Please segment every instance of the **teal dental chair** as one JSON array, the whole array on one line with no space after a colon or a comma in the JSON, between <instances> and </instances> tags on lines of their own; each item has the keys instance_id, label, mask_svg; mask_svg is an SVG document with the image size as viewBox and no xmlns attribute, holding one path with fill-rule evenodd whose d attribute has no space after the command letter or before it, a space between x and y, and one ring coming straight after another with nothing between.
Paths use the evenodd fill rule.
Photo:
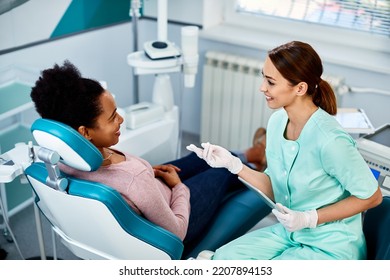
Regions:
<instances>
[{"instance_id":1,"label":"teal dental chair","mask_svg":"<svg viewBox=\"0 0 390 280\"><path fill-rule=\"evenodd\" d=\"M390 196L384 196L381 204L374 208L367 210L364 216L363 225L363 230L365 235L367 246L367 256L368 260L390 260Z\"/></svg>"},{"instance_id":2,"label":"teal dental chair","mask_svg":"<svg viewBox=\"0 0 390 280\"><path fill-rule=\"evenodd\" d=\"M85 171L95 171L101 164L103 159L99 151L75 130L68 126L56 121L45 119L38 119L32 124L31 131L40 148L37 153L38 159L25 170L26 176L36 195L35 203L43 215L47 218L56 234L60 237L63 244L78 257L84 259L136 259L140 260L153 259L185 259L196 256L201 250L213 250L245 233L270 212L270 208L263 203L253 192L248 189L232 194L224 201L214 219L205 232L204 238L183 253L184 246L181 240L170 232L150 222L136 213L132 209L115 189L102 184L75 178L61 172L57 165L59 161L74 168Z\"/></svg>"}]
</instances>

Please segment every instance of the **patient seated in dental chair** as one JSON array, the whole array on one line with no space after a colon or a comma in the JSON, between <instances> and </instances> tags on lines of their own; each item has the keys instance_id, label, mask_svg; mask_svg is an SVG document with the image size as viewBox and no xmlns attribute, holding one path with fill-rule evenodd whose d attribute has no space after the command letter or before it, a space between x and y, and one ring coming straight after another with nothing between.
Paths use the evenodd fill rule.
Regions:
<instances>
[{"instance_id":1,"label":"patient seated in dental chair","mask_svg":"<svg viewBox=\"0 0 390 280\"><path fill-rule=\"evenodd\" d=\"M41 117L61 122L68 125L77 131L94 145L102 153L103 163L98 170L91 172L79 171L63 164L60 165L61 171L78 178L102 183L116 189L136 212L152 222L173 233L183 240L185 248L198 240L207 226L213 218L218 208L229 193L245 188L236 176L224 168L211 168L208 164L193 153L174 161L153 167L146 161L138 157L110 148L119 141L120 127L124 119L117 112L117 108L113 96L96 81L92 79L82 77L78 69L70 61L65 61L62 67L56 64L51 68L44 70L32 89L31 96L37 111ZM264 163L264 138L265 130L259 130L254 140L254 147L245 152L243 156L249 159L253 157L260 160L254 160L254 167L262 169ZM260 139L259 143L255 142Z\"/></svg>"}]
</instances>

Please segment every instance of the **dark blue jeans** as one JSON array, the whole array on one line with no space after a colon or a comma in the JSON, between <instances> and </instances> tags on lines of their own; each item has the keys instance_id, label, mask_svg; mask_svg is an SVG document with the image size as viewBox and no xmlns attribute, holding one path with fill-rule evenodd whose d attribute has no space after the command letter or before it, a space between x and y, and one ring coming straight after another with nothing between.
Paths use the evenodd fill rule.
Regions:
<instances>
[{"instance_id":1,"label":"dark blue jeans","mask_svg":"<svg viewBox=\"0 0 390 280\"><path fill-rule=\"evenodd\" d=\"M189 155L171 162L170 163L180 168L179 176L182 181L190 190L190 200L191 210L189 222L189 227L184 242L185 245L197 240L203 232L206 227L215 214L219 206L228 193L246 187L238 180L237 176L231 173L225 168L212 168L203 160L199 158L194 152Z\"/></svg>"}]
</instances>

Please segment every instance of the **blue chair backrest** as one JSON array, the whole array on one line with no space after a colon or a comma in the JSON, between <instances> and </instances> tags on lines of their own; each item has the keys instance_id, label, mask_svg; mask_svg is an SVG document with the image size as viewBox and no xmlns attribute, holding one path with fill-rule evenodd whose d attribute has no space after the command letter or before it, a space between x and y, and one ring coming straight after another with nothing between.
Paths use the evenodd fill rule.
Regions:
<instances>
[{"instance_id":1,"label":"blue chair backrest","mask_svg":"<svg viewBox=\"0 0 390 280\"><path fill-rule=\"evenodd\" d=\"M148 221L134 211L116 190L103 184L88 181L75 178L62 173L62 175L68 179L67 196L80 197L95 200L105 205L115 219L123 230L133 237L152 246L161 250L170 256L171 259L180 259L184 247L182 242L177 236L166 230ZM61 123L52 120L42 119L38 119L31 127L32 132L38 144L41 146L58 152L63 163L78 169L86 171L96 170L102 162L102 157L100 152L88 141L76 131L70 127ZM36 162L26 169L26 175L34 180L44 185L48 176L48 172L45 166L42 162ZM42 190L36 190L37 186L32 186L37 195L37 204L40 208L48 207L43 205L39 194ZM51 216L54 211L46 210L47 216ZM53 217L48 217L49 221L53 220L52 224L61 224L55 222ZM133 248L128 248L128 250L133 250Z\"/></svg>"},{"instance_id":2,"label":"blue chair backrest","mask_svg":"<svg viewBox=\"0 0 390 280\"><path fill-rule=\"evenodd\" d=\"M31 131L39 146L55 151L61 156L61 161L65 164L82 171L93 171L99 168L103 160L102 156L98 149L93 145L79 133L69 126L53 120L45 119L38 119L32 124Z\"/></svg>"},{"instance_id":3,"label":"blue chair backrest","mask_svg":"<svg viewBox=\"0 0 390 280\"><path fill-rule=\"evenodd\" d=\"M367 247L368 259L373 260L390 260L390 196L384 196L382 203L378 206L374 208L370 209L365 213L364 218L363 228L366 239Z\"/></svg>"}]
</instances>

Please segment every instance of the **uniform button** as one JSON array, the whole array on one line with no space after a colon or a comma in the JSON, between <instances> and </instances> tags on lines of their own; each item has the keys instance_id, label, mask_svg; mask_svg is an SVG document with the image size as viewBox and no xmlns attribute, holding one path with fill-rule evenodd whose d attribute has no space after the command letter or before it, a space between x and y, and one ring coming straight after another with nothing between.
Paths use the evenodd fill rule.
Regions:
<instances>
[{"instance_id":1,"label":"uniform button","mask_svg":"<svg viewBox=\"0 0 390 280\"><path fill-rule=\"evenodd\" d=\"M283 172L284 177L285 176L287 175L287 171L285 169Z\"/></svg>"},{"instance_id":2,"label":"uniform button","mask_svg":"<svg viewBox=\"0 0 390 280\"><path fill-rule=\"evenodd\" d=\"M288 200L288 196L286 194L285 199L286 202Z\"/></svg>"},{"instance_id":3,"label":"uniform button","mask_svg":"<svg viewBox=\"0 0 390 280\"><path fill-rule=\"evenodd\" d=\"M292 146L291 149L293 151L295 151L296 147L294 146Z\"/></svg>"}]
</instances>

